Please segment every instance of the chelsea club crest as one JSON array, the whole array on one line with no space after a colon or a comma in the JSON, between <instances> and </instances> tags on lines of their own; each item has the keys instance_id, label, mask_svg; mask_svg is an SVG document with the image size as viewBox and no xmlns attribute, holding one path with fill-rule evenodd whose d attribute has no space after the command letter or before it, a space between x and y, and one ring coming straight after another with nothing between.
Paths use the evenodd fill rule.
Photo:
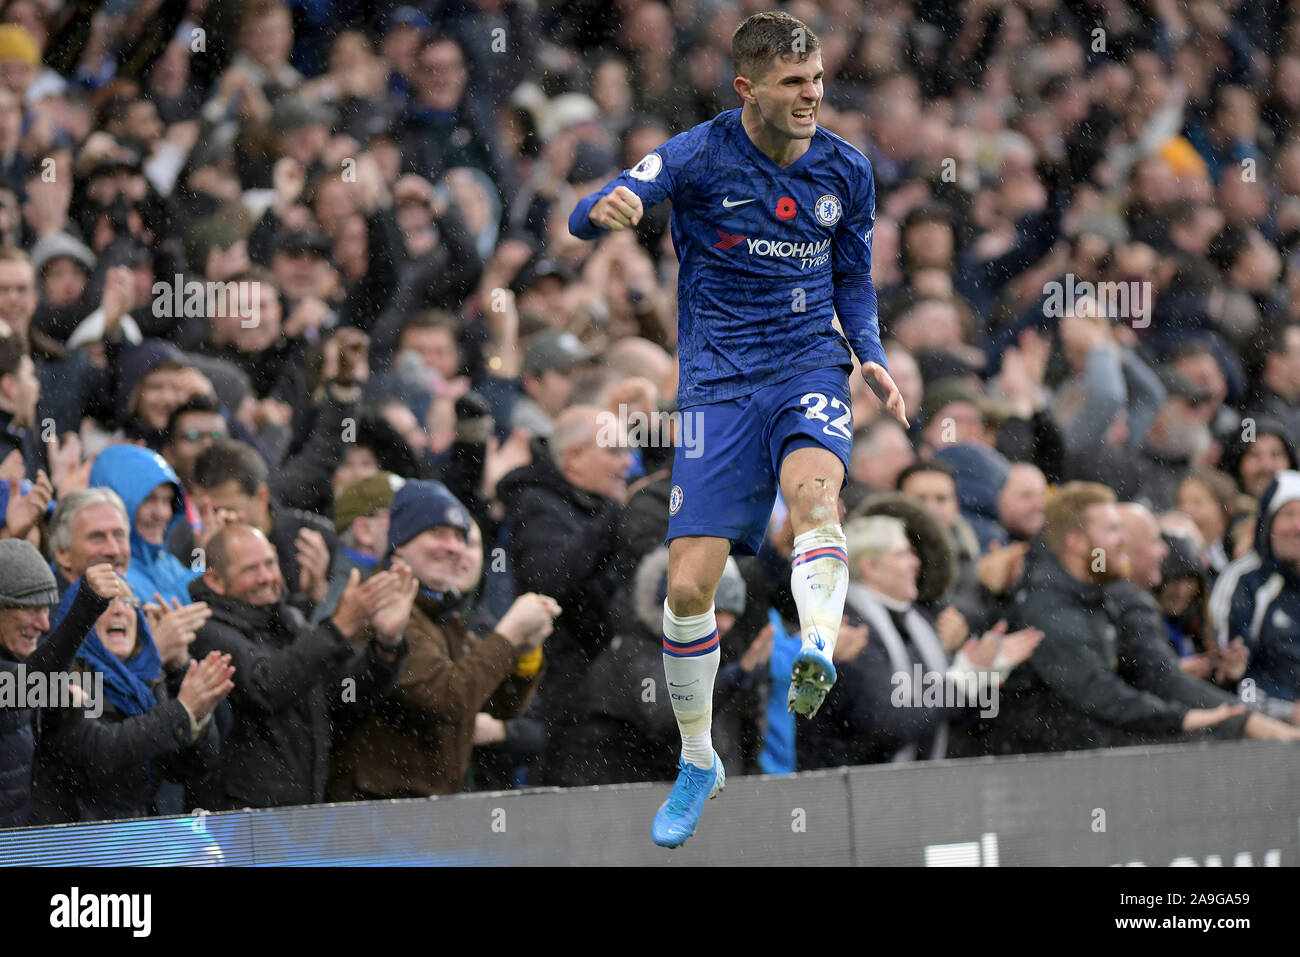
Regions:
<instances>
[{"instance_id":1,"label":"chelsea club crest","mask_svg":"<svg viewBox=\"0 0 1300 957\"><path fill-rule=\"evenodd\" d=\"M815 217L821 224L829 227L835 225L842 216L842 205L839 199L831 194L825 194L818 199L814 208Z\"/></svg>"},{"instance_id":2,"label":"chelsea club crest","mask_svg":"<svg viewBox=\"0 0 1300 957\"><path fill-rule=\"evenodd\" d=\"M681 507L684 495L682 488L678 485L674 485L671 490L670 495L669 507L670 515L675 515Z\"/></svg>"}]
</instances>

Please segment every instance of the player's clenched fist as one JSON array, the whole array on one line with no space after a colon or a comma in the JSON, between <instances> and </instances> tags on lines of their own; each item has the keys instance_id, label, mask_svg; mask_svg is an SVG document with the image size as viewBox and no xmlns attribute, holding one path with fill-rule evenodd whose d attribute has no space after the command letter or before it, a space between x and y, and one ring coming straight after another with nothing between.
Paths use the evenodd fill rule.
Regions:
<instances>
[{"instance_id":1,"label":"player's clenched fist","mask_svg":"<svg viewBox=\"0 0 1300 957\"><path fill-rule=\"evenodd\" d=\"M640 197L627 187L619 186L596 203L589 214L590 221L597 226L616 231L638 224L643 214L643 207Z\"/></svg>"}]
</instances>

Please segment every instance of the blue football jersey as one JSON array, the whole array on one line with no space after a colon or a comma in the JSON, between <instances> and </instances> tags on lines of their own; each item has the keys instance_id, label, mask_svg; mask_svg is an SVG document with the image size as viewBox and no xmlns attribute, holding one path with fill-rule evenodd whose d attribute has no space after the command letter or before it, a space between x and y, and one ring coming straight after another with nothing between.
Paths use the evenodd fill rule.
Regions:
<instances>
[{"instance_id":1,"label":"blue football jersey","mask_svg":"<svg viewBox=\"0 0 1300 957\"><path fill-rule=\"evenodd\" d=\"M675 136L577 206L568 223L572 234L590 240L603 233L587 218L596 201L620 185L638 194L647 210L667 198L672 203L671 234L679 261L678 320L680 368L679 403L682 407L748 395L772 383L807 370L837 366L852 370L848 344L832 325L837 309L846 335L860 361L885 364L879 338L875 293L870 281L871 237L874 220L874 179L868 159L847 141L819 127L804 155L783 169L755 146L743 128L738 108Z\"/></svg>"}]
</instances>

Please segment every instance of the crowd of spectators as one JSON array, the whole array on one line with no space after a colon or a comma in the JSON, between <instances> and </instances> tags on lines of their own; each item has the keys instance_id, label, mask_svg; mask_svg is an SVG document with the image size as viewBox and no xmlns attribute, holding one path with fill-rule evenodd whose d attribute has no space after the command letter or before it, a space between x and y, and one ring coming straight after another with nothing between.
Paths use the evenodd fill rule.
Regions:
<instances>
[{"instance_id":1,"label":"crowd of spectators","mask_svg":"<svg viewBox=\"0 0 1300 957\"><path fill-rule=\"evenodd\" d=\"M698 439L676 405L676 271L667 206L647 210L638 228L579 242L566 228L574 204L673 135L736 105L728 46L736 25L770 4L753 0L360 0L0 0L0 535L0 598L0 678L26 667L103 675L99 711L0 706L0 826L519 787L671 779L678 742L659 655L673 446ZM731 561L716 600L722 655L714 707L715 745L732 773L1212 739L1300 740L1300 9L1279 0L796 0L783 6L817 33L826 79L818 122L868 155L877 184L872 266L886 355L913 424L902 428L854 375L854 452L842 499L852 582L836 656L841 676L819 716L797 727L782 705L799 628L789 587L792 528L779 500L759 555ZM131 590L114 598L107 567Z\"/></svg>"}]
</instances>

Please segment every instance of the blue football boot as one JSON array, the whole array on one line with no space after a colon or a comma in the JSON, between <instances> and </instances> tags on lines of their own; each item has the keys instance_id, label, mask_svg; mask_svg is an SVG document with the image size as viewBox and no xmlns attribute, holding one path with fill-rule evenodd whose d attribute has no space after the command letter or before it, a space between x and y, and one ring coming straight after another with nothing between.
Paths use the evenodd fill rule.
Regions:
<instances>
[{"instance_id":1,"label":"blue football boot","mask_svg":"<svg viewBox=\"0 0 1300 957\"><path fill-rule=\"evenodd\" d=\"M652 826L653 843L663 847L674 848L684 843L695 832L706 801L715 797L725 786L725 774L721 760L715 750L713 768L702 769L679 758L679 775L668 798L656 813Z\"/></svg>"}]
</instances>

